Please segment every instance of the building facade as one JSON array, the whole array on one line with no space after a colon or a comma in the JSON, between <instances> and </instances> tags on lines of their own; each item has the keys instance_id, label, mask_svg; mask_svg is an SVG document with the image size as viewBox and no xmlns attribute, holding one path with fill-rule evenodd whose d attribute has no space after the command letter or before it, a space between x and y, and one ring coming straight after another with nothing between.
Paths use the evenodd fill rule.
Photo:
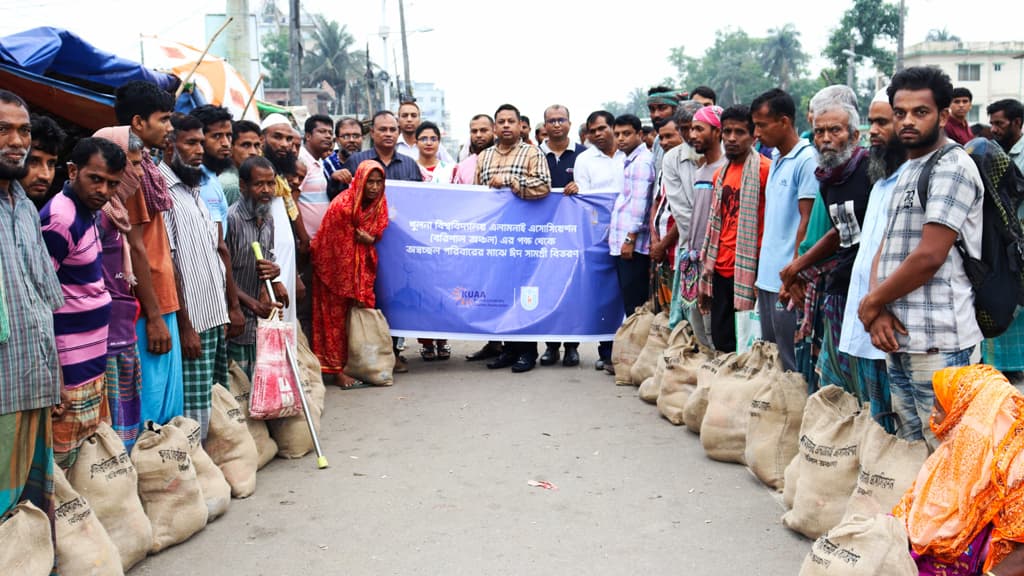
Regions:
<instances>
[{"instance_id":1,"label":"building facade","mask_svg":"<svg viewBox=\"0 0 1024 576\"><path fill-rule=\"evenodd\" d=\"M1008 98L1024 101L1024 57L1024 42L979 42L942 41L918 43L907 48L904 59L905 66L937 66L953 79L953 86L969 88L973 96L973 106L968 117L968 123L988 123L988 116L984 108L995 101Z\"/></svg>"}]
</instances>

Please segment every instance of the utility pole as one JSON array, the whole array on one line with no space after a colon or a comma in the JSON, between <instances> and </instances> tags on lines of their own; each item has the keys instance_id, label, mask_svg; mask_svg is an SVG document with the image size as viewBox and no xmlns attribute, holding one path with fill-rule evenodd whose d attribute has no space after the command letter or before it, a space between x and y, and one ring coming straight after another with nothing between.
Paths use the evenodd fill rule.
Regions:
<instances>
[{"instance_id":1,"label":"utility pole","mask_svg":"<svg viewBox=\"0 0 1024 576\"><path fill-rule=\"evenodd\" d=\"M897 51L895 68L895 72L903 71L904 63L904 41L905 19L905 0L900 0L899 9L899 29L897 43Z\"/></svg>"},{"instance_id":2,"label":"utility pole","mask_svg":"<svg viewBox=\"0 0 1024 576\"><path fill-rule=\"evenodd\" d=\"M291 105L296 106L302 105L301 93L301 73L302 43L300 25L300 0L290 0L289 21L289 68L290 74L289 101Z\"/></svg>"},{"instance_id":3,"label":"utility pole","mask_svg":"<svg viewBox=\"0 0 1024 576\"><path fill-rule=\"evenodd\" d=\"M402 46L404 70L405 94L405 98L409 99L413 99L413 88L410 74L409 53L407 43L407 37L404 13L404 0L399 0L400 29L401 33Z\"/></svg>"},{"instance_id":4,"label":"utility pole","mask_svg":"<svg viewBox=\"0 0 1024 576\"><path fill-rule=\"evenodd\" d=\"M856 91L854 84L854 70L856 53L855 52L855 39L851 34L849 51L847 53L848 60L847 63L847 86Z\"/></svg>"},{"instance_id":5,"label":"utility pole","mask_svg":"<svg viewBox=\"0 0 1024 576\"><path fill-rule=\"evenodd\" d=\"M249 25L250 21L249 4L248 0L227 0L226 11L227 18L232 19L233 23L227 31L226 58L250 85L254 84L252 65L249 49L250 45Z\"/></svg>"},{"instance_id":6,"label":"utility pole","mask_svg":"<svg viewBox=\"0 0 1024 576\"><path fill-rule=\"evenodd\" d=\"M379 29L379 33L382 39L383 45L382 67L386 77L390 78L390 73L388 69L388 37L390 30L387 24L386 0L381 0L381 25ZM383 82L384 109L391 110L390 80Z\"/></svg>"}]
</instances>

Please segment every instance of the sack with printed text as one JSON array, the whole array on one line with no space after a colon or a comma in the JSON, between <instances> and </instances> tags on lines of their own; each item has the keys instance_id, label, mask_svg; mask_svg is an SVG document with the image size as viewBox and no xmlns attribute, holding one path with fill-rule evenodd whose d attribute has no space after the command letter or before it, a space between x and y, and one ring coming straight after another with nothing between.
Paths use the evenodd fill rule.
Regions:
<instances>
[{"instance_id":1,"label":"sack with printed text","mask_svg":"<svg viewBox=\"0 0 1024 576\"><path fill-rule=\"evenodd\" d=\"M697 372L697 383L694 390L687 399L682 412L682 419L689 431L699 434L706 411L712 385L719 379L727 376L741 367L738 357L734 352L718 356L703 363Z\"/></svg>"},{"instance_id":2,"label":"sack with printed text","mask_svg":"<svg viewBox=\"0 0 1024 576\"><path fill-rule=\"evenodd\" d=\"M89 501L75 491L59 467L54 467L54 492L56 504L55 525L57 571L62 576L122 576L124 571L118 549L97 517L90 505Z\"/></svg>"},{"instance_id":3,"label":"sack with printed text","mask_svg":"<svg viewBox=\"0 0 1024 576\"><path fill-rule=\"evenodd\" d=\"M750 417L750 404L758 390L769 381L778 361L778 352L775 344L759 340L752 345L751 350L737 357L738 369L727 375L720 376L709 390L707 406L700 430L700 440L708 457L715 460L743 464L748 424Z\"/></svg>"},{"instance_id":4,"label":"sack with printed text","mask_svg":"<svg viewBox=\"0 0 1024 576\"><path fill-rule=\"evenodd\" d=\"M323 382L320 363L309 347L304 335L300 331L298 336L297 359L304 388L309 406L309 412L314 424L314 428L319 433L322 414L324 409L325 389ZM303 414L293 417L268 421L269 432L278 445L278 456L282 458L300 458L313 450L313 441Z\"/></svg>"},{"instance_id":5,"label":"sack with printed text","mask_svg":"<svg viewBox=\"0 0 1024 576\"><path fill-rule=\"evenodd\" d=\"M910 442L888 433L875 421L869 419L865 422L863 434L859 447L859 472L856 485L847 504L845 515L849 517L856 514L867 516L890 512L904 494L913 484L924 462L928 456L928 447L924 440Z\"/></svg>"},{"instance_id":6,"label":"sack with printed text","mask_svg":"<svg viewBox=\"0 0 1024 576\"><path fill-rule=\"evenodd\" d=\"M842 520L849 497L857 482L859 470L858 461L858 448L865 418L870 419L870 414L863 412L857 399L837 386L831 385L823 388L808 398L801 425L797 465L799 469L793 499L793 507L781 517L785 526L810 538L817 538L836 525Z\"/></svg>"},{"instance_id":7,"label":"sack with printed text","mask_svg":"<svg viewBox=\"0 0 1024 576\"><path fill-rule=\"evenodd\" d=\"M229 390L222 386L214 385L212 391L211 418L205 450L215 464L219 467L231 489L232 497L245 498L255 493L258 462L258 454L255 442L249 432L242 410Z\"/></svg>"},{"instance_id":8,"label":"sack with printed text","mask_svg":"<svg viewBox=\"0 0 1024 576\"><path fill-rule=\"evenodd\" d=\"M744 458L746 464L759 480L775 489L783 489L785 470L798 452L800 427L807 398L806 383L802 375L796 372L785 372L775 369L755 394L750 404L749 417L746 436Z\"/></svg>"},{"instance_id":9,"label":"sack with printed text","mask_svg":"<svg viewBox=\"0 0 1024 576\"><path fill-rule=\"evenodd\" d=\"M256 363L253 372L249 411L250 417L263 420L287 417L302 413L301 402L299 396L297 380L288 357L288 350L295 350L295 326L276 318L270 319L259 319L257 328Z\"/></svg>"},{"instance_id":10,"label":"sack with printed text","mask_svg":"<svg viewBox=\"0 0 1024 576\"><path fill-rule=\"evenodd\" d=\"M198 421L182 416L177 416L168 424L178 427L185 435L189 442L190 454L208 511L208 523L226 513L230 504L231 496L231 487L225 479L224 475L203 448L201 442L201 429Z\"/></svg>"},{"instance_id":11,"label":"sack with printed text","mask_svg":"<svg viewBox=\"0 0 1024 576\"><path fill-rule=\"evenodd\" d=\"M630 379L633 384L639 386L645 380L653 376L656 370L657 365L666 347L670 334L667 311L663 311L653 317L647 339L636 360L630 368Z\"/></svg>"},{"instance_id":12,"label":"sack with printed text","mask_svg":"<svg viewBox=\"0 0 1024 576\"><path fill-rule=\"evenodd\" d=\"M53 567L55 554L49 520L46 514L27 499L14 506L11 511L0 517L0 565L5 573L20 576L49 576Z\"/></svg>"},{"instance_id":13,"label":"sack with printed text","mask_svg":"<svg viewBox=\"0 0 1024 576\"><path fill-rule=\"evenodd\" d=\"M656 368L653 376L647 379L642 383L638 392L641 400L652 404L656 403L661 391L661 387L667 367L667 358L670 348L682 344L691 348L695 347L692 327L684 320L679 322L669 335L664 350L658 356Z\"/></svg>"},{"instance_id":14,"label":"sack with printed text","mask_svg":"<svg viewBox=\"0 0 1024 576\"><path fill-rule=\"evenodd\" d=\"M910 554L908 538L901 520L884 513L870 516L854 515L845 519L814 542L800 569L799 576L919 576L918 568Z\"/></svg>"},{"instance_id":15,"label":"sack with printed text","mask_svg":"<svg viewBox=\"0 0 1024 576\"><path fill-rule=\"evenodd\" d=\"M95 434L82 443L76 463L67 471L67 478L73 488L90 502L93 511L118 549L122 567L126 571L146 557L153 545L153 529L140 500L138 473L121 440L109 425L101 422Z\"/></svg>"},{"instance_id":16,"label":"sack with printed text","mask_svg":"<svg viewBox=\"0 0 1024 576\"><path fill-rule=\"evenodd\" d=\"M151 552L156 553L176 544L183 542L204 528L207 522L207 509L191 458L188 440L178 427L171 426L160 426L152 422L147 422L146 427L133 448L131 457L138 474L139 495L153 530L153 543Z\"/></svg>"},{"instance_id":17,"label":"sack with printed text","mask_svg":"<svg viewBox=\"0 0 1024 576\"><path fill-rule=\"evenodd\" d=\"M645 346L655 316L651 311L651 303L647 302L644 306L637 307L635 312L627 318L617 330L614 338L611 357L615 373L615 384L620 385L629 385L633 383L631 373L631 369Z\"/></svg>"},{"instance_id":18,"label":"sack with printed text","mask_svg":"<svg viewBox=\"0 0 1024 576\"><path fill-rule=\"evenodd\" d=\"M687 322L680 322L670 337L670 342L663 355L664 369L660 381L659 394L656 400L659 411L667 420L676 425L683 425L683 410L690 396L695 391L697 380L697 373L701 365L713 357L713 351L701 350L691 327Z\"/></svg>"},{"instance_id":19,"label":"sack with printed text","mask_svg":"<svg viewBox=\"0 0 1024 576\"><path fill-rule=\"evenodd\" d=\"M278 449L276 442L270 436L267 423L250 417L249 408L251 393L251 382L245 373L238 364L232 361L229 370L229 390L241 409L248 429L256 445L258 456L258 468L262 468L274 458Z\"/></svg>"}]
</instances>

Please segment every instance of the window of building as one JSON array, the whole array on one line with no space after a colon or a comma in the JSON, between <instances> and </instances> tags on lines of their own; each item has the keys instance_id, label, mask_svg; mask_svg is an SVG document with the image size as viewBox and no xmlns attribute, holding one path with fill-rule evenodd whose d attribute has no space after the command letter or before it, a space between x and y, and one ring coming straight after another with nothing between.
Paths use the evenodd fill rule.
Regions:
<instances>
[{"instance_id":1,"label":"window of building","mask_svg":"<svg viewBox=\"0 0 1024 576\"><path fill-rule=\"evenodd\" d=\"M995 72L1000 72L1002 69L1002 63L994 63L993 68Z\"/></svg>"},{"instance_id":2,"label":"window of building","mask_svg":"<svg viewBox=\"0 0 1024 576\"><path fill-rule=\"evenodd\" d=\"M980 64L958 64L958 81L962 82L967 81L980 81Z\"/></svg>"},{"instance_id":3,"label":"window of building","mask_svg":"<svg viewBox=\"0 0 1024 576\"><path fill-rule=\"evenodd\" d=\"M984 105L980 103L974 102L967 116L967 120L968 124L972 124L980 122L980 110L984 108Z\"/></svg>"}]
</instances>

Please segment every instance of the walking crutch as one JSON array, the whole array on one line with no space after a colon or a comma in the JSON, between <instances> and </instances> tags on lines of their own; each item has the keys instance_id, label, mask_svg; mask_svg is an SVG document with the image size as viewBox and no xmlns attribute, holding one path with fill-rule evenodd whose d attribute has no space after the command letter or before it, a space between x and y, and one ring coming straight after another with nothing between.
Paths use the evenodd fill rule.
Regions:
<instances>
[{"instance_id":1,"label":"walking crutch","mask_svg":"<svg viewBox=\"0 0 1024 576\"><path fill-rule=\"evenodd\" d=\"M324 469L328 467L328 462L322 451L309 408L306 394L301 376L296 359L291 349L286 343L285 348L286 356L288 360L296 382L304 415L313 443L315 451L317 455L317 465L319 469ZM270 299L272 303L276 304L277 302L270 279L265 279L266 288ZM262 260L263 258L261 247L259 243L254 241L251 246L257 260Z\"/></svg>"}]
</instances>

